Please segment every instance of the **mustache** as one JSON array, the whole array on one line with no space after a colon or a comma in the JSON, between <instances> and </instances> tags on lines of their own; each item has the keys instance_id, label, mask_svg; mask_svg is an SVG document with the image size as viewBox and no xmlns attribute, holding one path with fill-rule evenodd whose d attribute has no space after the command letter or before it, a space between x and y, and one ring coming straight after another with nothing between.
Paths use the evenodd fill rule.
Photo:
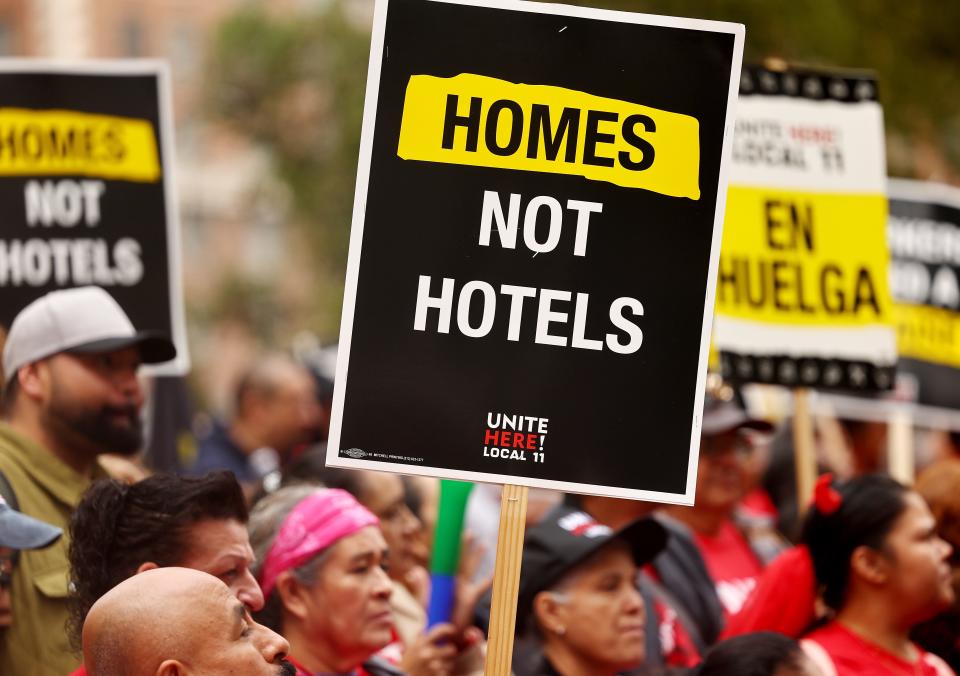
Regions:
<instances>
[{"instance_id":1,"label":"mustache","mask_svg":"<svg viewBox=\"0 0 960 676\"><path fill-rule=\"evenodd\" d=\"M128 404L126 405L116 406L106 405L101 408L101 415L107 416L122 415L132 420L130 421L139 421L139 409L134 404Z\"/></svg>"},{"instance_id":2,"label":"mustache","mask_svg":"<svg viewBox=\"0 0 960 676\"><path fill-rule=\"evenodd\" d=\"M285 659L281 659L279 663L279 669L276 676L296 676L297 671L293 664Z\"/></svg>"}]
</instances>

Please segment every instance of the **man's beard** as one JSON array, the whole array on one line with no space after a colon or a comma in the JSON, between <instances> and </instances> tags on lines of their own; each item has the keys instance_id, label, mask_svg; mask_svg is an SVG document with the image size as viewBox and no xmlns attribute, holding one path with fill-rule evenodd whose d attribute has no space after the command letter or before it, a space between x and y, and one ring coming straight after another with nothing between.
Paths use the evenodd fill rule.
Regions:
<instances>
[{"instance_id":1,"label":"man's beard","mask_svg":"<svg viewBox=\"0 0 960 676\"><path fill-rule=\"evenodd\" d=\"M286 660L281 660L279 664L280 668L278 671L277 676L296 676L297 670L295 666L291 663Z\"/></svg>"},{"instance_id":2,"label":"man's beard","mask_svg":"<svg viewBox=\"0 0 960 676\"><path fill-rule=\"evenodd\" d=\"M94 410L75 405L71 406L54 395L49 406L43 414L43 423L45 427L52 430L68 444L75 444L79 440L99 453L110 453L125 456L135 455L143 446L143 430L137 407L132 405L117 407L104 405ZM126 417L127 425L117 425L113 419L118 416Z\"/></svg>"}]
</instances>

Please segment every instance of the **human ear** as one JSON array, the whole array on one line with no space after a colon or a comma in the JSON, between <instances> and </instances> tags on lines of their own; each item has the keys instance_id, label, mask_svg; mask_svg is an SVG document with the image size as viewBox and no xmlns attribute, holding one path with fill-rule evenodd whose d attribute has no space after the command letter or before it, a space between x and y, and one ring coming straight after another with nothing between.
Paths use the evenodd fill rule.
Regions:
<instances>
[{"instance_id":1,"label":"human ear","mask_svg":"<svg viewBox=\"0 0 960 676\"><path fill-rule=\"evenodd\" d=\"M302 621L309 615L309 609L306 597L310 590L300 584L293 576L290 571L285 571L276 578L274 593L278 594L282 604L284 612L288 613Z\"/></svg>"},{"instance_id":2,"label":"human ear","mask_svg":"<svg viewBox=\"0 0 960 676\"><path fill-rule=\"evenodd\" d=\"M544 630L552 634L563 635L566 630L566 615L562 603L558 602L553 593L549 592L541 592L534 598L533 605L533 612L539 626Z\"/></svg>"},{"instance_id":3,"label":"human ear","mask_svg":"<svg viewBox=\"0 0 960 676\"><path fill-rule=\"evenodd\" d=\"M30 398L35 400L39 400L43 399L46 388L47 377L44 365L40 362L33 362L20 367L16 376L18 380L19 389Z\"/></svg>"},{"instance_id":4,"label":"human ear","mask_svg":"<svg viewBox=\"0 0 960 676\"><path fill-rule=\"evenodd\" d=\"M879 551L867 546L860 546L855 549L851 556L850 564L852 572L866 581L874 585L882 585L888 580L890 571L890 561Z\"/></svg>"},{"instance_id":5,"label":"human ear","mask_svg":"<svg viewBox=\"0 0 960 676\"><path fill-rule=\"evenodd\" d=\"M188 676L188 672L185 666L177 660L165 660L157 669L154 676Z\"/></svg>"},{"instance_id":6,"label":"human ear","mask_svg":"<svg viewBox=\"0 0 960 676\"><path fill-rule=\"evenodd\" d=\"M157 563L150 561L142 563L136 570L134 574L139 574L149 570L160 568Z\"/></svg>"}]
</instances>

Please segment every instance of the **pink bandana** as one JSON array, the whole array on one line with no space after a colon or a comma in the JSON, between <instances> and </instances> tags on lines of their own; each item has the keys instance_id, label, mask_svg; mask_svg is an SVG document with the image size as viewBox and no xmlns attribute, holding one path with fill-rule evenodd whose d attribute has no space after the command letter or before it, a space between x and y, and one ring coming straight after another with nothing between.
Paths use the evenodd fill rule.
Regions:
<instances>
[{"instance_id":1,"label":"pink bandana","mask_svg":"<svg viewBox=\"0 0 960 676\"><path fill-rule=\"evenodd\" d=\"M359 503L346 491L339 489L320 489L300 501L283 521L276 537L265 556L259 580L264 596L269 596L280 573L302 565L318 553L343 538L355 533L365 527L379 524L379 519Z\"/></svg>"}]
</instances>

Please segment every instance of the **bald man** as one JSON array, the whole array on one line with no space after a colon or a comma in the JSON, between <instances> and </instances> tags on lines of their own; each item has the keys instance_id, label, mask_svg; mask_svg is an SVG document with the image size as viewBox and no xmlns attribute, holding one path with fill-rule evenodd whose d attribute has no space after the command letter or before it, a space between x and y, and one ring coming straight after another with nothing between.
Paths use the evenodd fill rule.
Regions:
<instances>
[{"instance_id":1,"label":"bald man","mask_svg":"<svg viewBox=\"0 0 960 676\"><path fill-rule=\"evenodd\" d=\"M125 580L99 599L92 607L84 623L82 637L84 660L89 676L213 676L235 674L254 676L295 676L295 667L284 659L289 649L287 641L267 628L254 622L246 608L218 578L193 569L169 567L146 571Z\"/></svg>"}]
</instances>

